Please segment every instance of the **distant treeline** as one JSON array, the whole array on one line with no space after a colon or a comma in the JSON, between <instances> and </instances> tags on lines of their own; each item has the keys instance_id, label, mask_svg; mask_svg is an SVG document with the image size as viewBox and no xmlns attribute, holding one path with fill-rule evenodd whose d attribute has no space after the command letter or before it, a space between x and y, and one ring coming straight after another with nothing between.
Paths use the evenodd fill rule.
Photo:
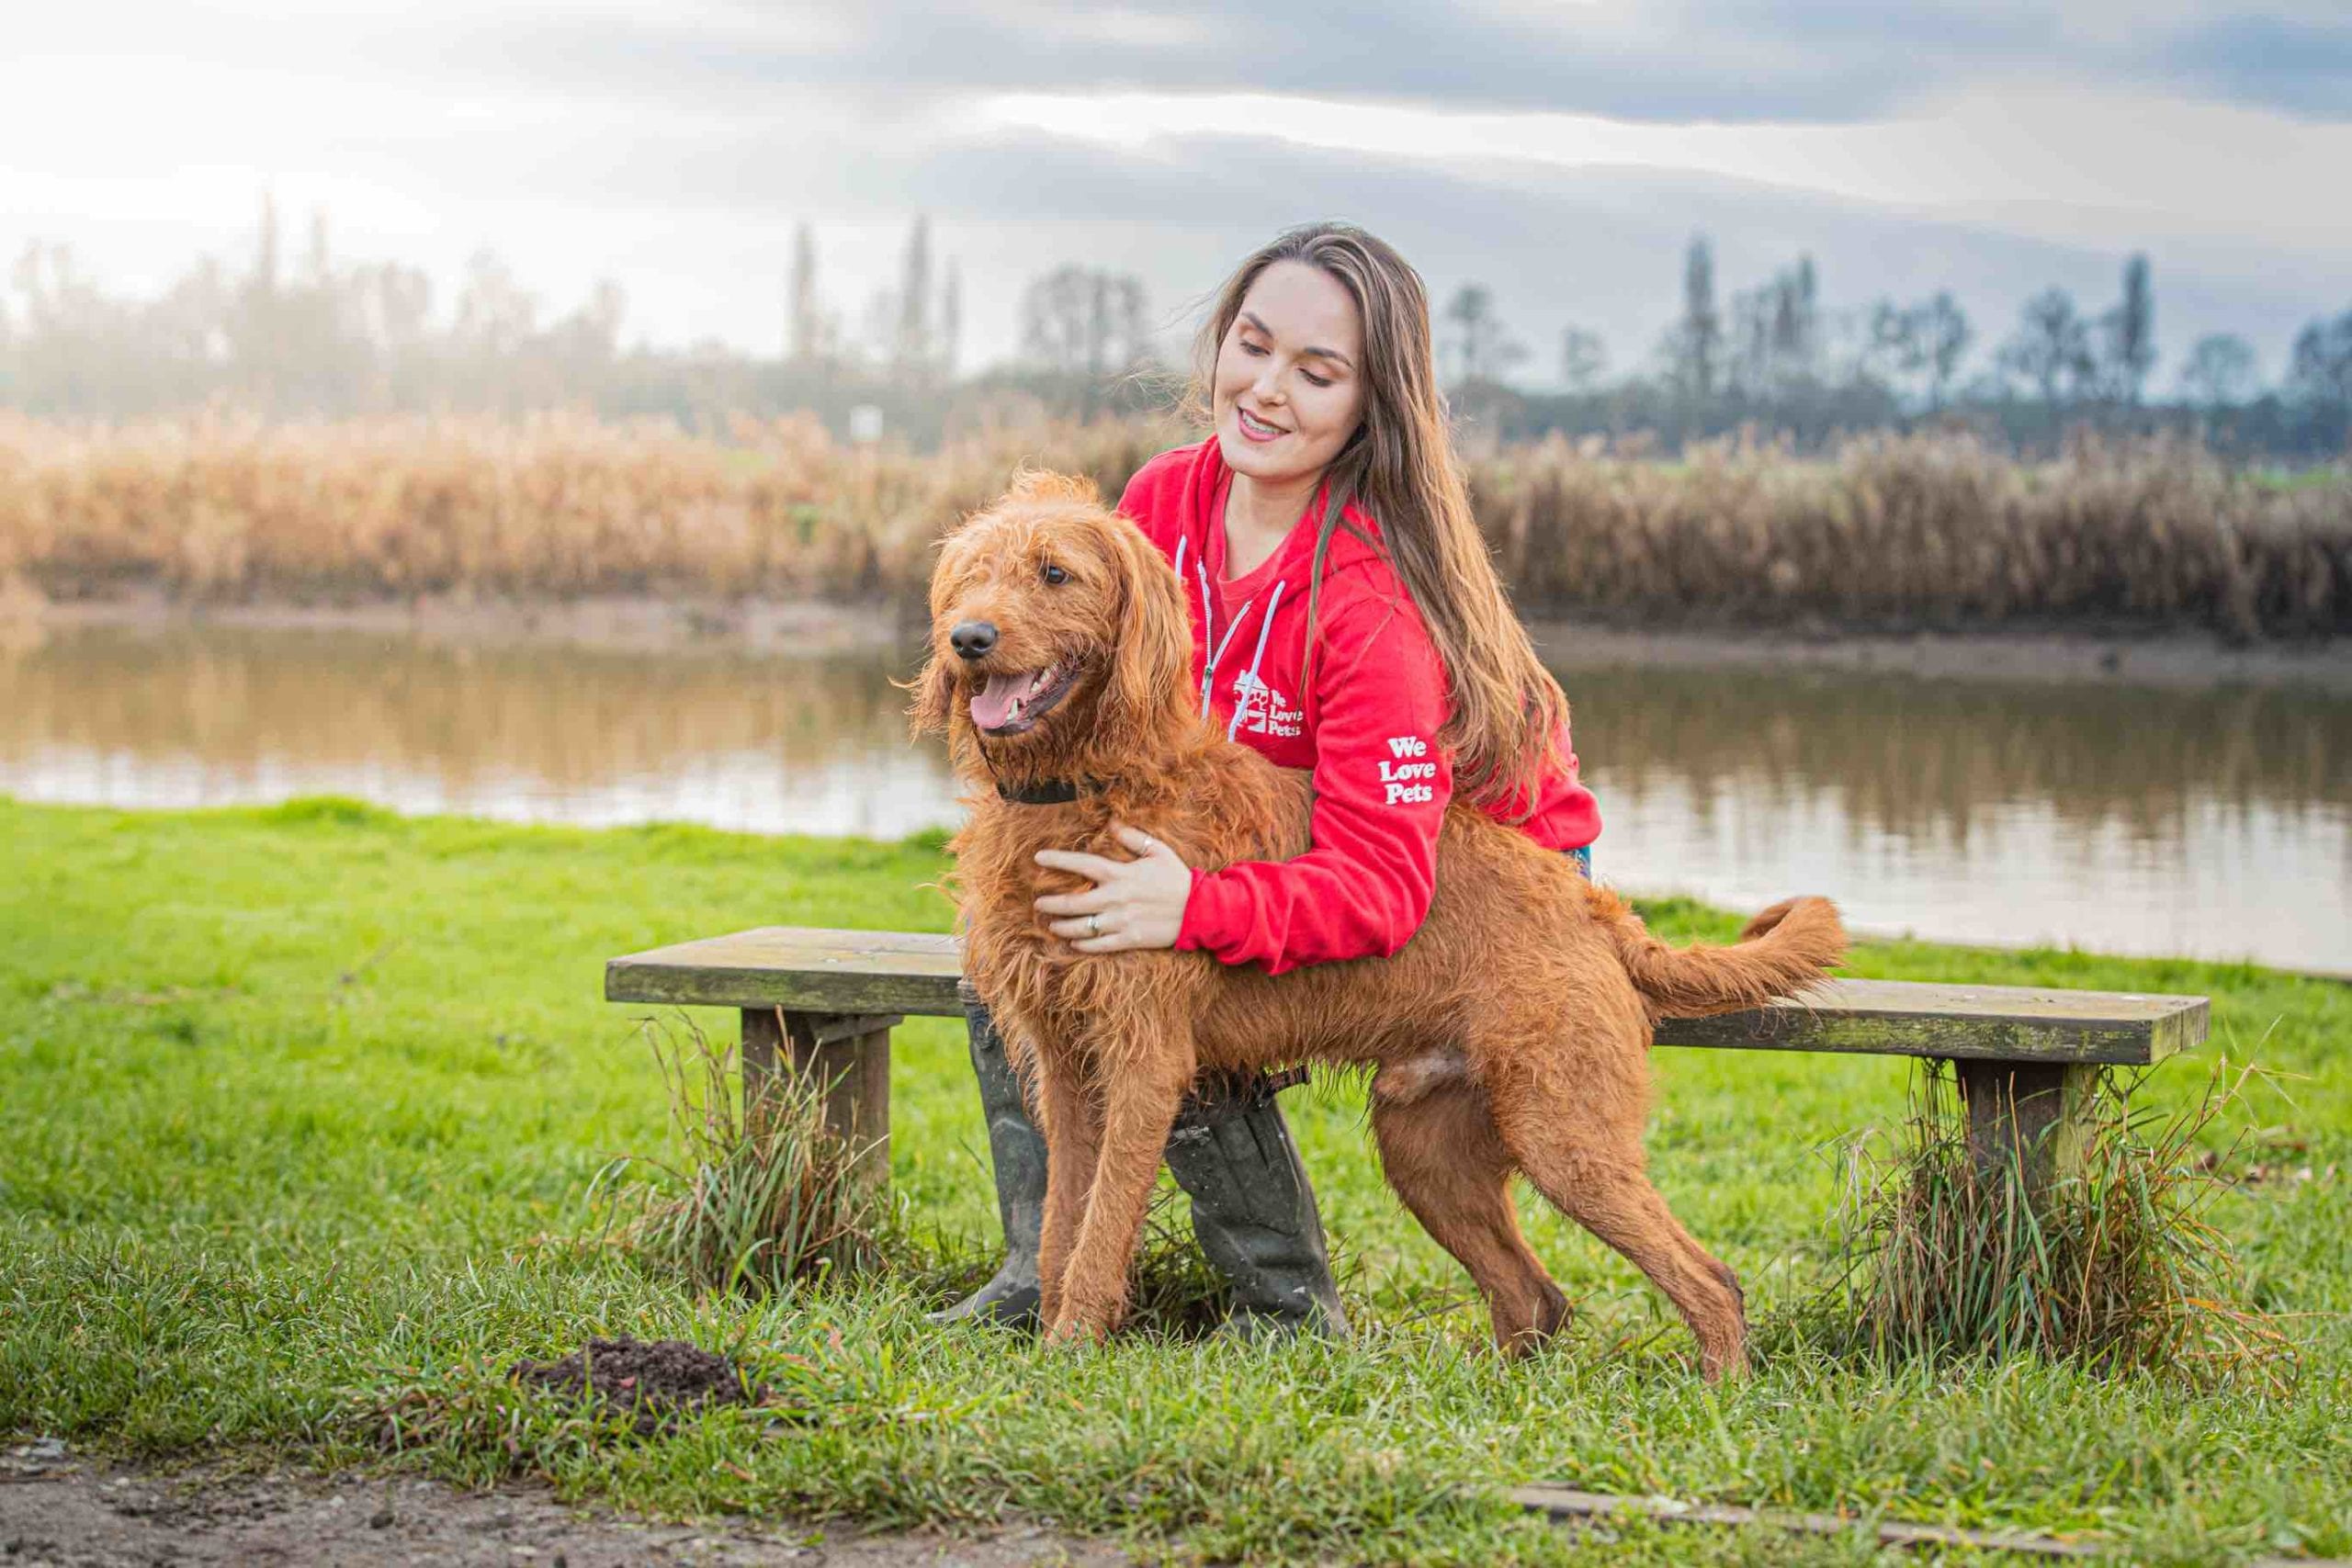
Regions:
<instances>
[{"instance_id":1,"label":"distant treeline","mask_svg":"<svg viewBox=\"0 0 2352 1568\"><path fill-rule=\"evenodd\" d=\"M940 532L1000 492L1016 466L1036 462L1091 476L1110 498L1143 461L1190 434L1165 421L1114 420L999 428L950 440L932 454L838 443L809 418L737 422L725 442L686 434L666 421L607 424L576 413L280 423L213 416L95 429L0 417L0 602L99 594L130 583L156 583L192 600L348 601L421 596L752 595L920 604ZM2080 438L2053 460L2023 462L1962 433L1849 437L1823 458L1729 441L1695 445L1675 465L1611 455L1599 437L1501 447L1472 460L1475 511L1523 610L1642 624L1972 629L2024 625L2132 632L2208 630L2239 641L2352 634L2352 472L2313 470L2290 481L2224 463L2185 440Z\"/></svg>"},{"instance_id":2,"label":"distant treeline","mask_svg":"<svg viewBox=\"0 0 2352 1568\"><path fill-rule=\"evenodd\" d=\"M2094 315L2056 287L2028 299L2009 333L1972 362L1979 331L1952 292L1841 310L1827 309L1809 255L1758 285L1719 300L1712 244L1702 235L1685 252L1681 310L1643 370L1611 380L1601 339L1580 327L1563 332L1555 392L1532 394L1501 379L1532 355L1501 323L1487 290L1466 284L1447 300L1440 315L1456 409L1496 441L1596 434L1668 452L1731 433L1782 439L1814 451L1862 430L1961 429L2019 453L2049 455L2083 434L2187 436L2219 456L2329 462L2352 447L2352 310L2309 323L2296 339L2284 378L2263 387L2254 348L2235 334L2206 334L2179 359L2170 400L2156 396L2160 356L2153 270L2144 254L2125 261L2115 302Z\"/></svg>"},{"instance_id":3,"label":"distant treeline","mask_svg":"<svg viewBox=\"0 0 2352 1568\"><path fill-rule=\"evenodd\" d=\"M609 419L657 414L712 434L736 416L812 412L841 437L877 433L922 449L1006 420L1141 412L1169 407L1180 375L1154 359L1144 287L1133 276L1070 264L1041 272L1021 294L1017 360L975 375L958 365L965 306L956 263L935 256L928 223L913 221L894 286L876 291L854 324L823 302L812 231L803 225L783 275L786 339L770 356L708 344L679 348L624 346L625 294L605 281L576 310L551 314L494 255L477 255L446 311L423 270L395 263L342 264L331 255L322 217L292 258L266 205L249 265L203 260L152 299L107 294L59 246L29 246L0 292L0 404L50 419L131 419L217 404L281 417L577 410ZM2352 446L2352 307L2305 327L2276 384L2262 385L2253 347L2233 334L2208 334L2168 361L2160 350L2155 278L2145 256L2126 262L2113 303L2091 311L2057 288L2035 296L1997 342L1982 332L1954 293L1832 309L1809 256L1751 288L1719 293L1712 245L1702 236L1685 253L1677 321L1647 356L1614 374L1600 334L1572 326L1546 355L1511 333L1490 290L1465 283L1439 304L1440 359L1466 435L1474 443L1596 434L1667 452L1728 434L1785 440L1814 452L1863 429L1958 429L2026 455L2053 455L2075 432L2185 435L2230 460L2335 461Z\"/></svg>"},{"instance_id":4,"label":"distant treeline","mask_svg":"<svg viewBox=\"0 0 2352 1568\"><path fill-rule=\"evenodd\" d=\"M722 435L735 418L811 412L844 439L858 426L927 450L961 431L1007 421L1140 412L1171 402L1171 378L1150 361L1141 287L1135 279L1069 265L1045 273L1023 292L1022 360L978 376L957 375L962 290L955 264L934 266L927 223L911 230L898 286L876 294L854 330L819 299L813 239L803 225L785 287L788 334L776 355L748 355L718 343L664 348L625 345L626 293L604 280L575 310L552 313L495 254L477 254L446 308L424 269L398 263L345 263L333 256L322 215L296 255L288 254L274 209L266 203L250 265L233 268L208 256L152 299L110 294L86 275L63 245L30 244L0 285L0 407L50 419L116 421L220 407L272 418L351 418L399 413L526 413L559 408L614 420L662 415L689 429Z\"/></svg>"}]
</instances>

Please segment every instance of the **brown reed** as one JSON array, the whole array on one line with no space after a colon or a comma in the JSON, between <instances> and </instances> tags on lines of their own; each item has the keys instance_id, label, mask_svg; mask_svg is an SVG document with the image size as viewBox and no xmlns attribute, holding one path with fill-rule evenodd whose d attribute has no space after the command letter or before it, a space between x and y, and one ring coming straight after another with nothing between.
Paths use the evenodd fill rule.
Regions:
<instances>
[{"instance_id":1,"label":"brown reed","mask_svg":"<svg viewBox=\"0 0 2352 1568\"><path fill-rule=\"evenodd\" d=\"M1142 420L1009 425L966 434L931 454L835 443L809 418L735 422L725 440L691 435L666 423L609 423L569 413L277 423L215 412L117 427L68 427L0 414L0 582L18 576L51 599L85 596L143 581L189 599L333 601L424 595L561 596L643 592L910 601L921 596L934 536L1028 461L1091 474L1112 495L1151 453L1188 437L1181 426ZM2205 628L2236 639L2330 636L2352 630L2352 472L2275 485L2185 441L2076 441L2056 462L2024 464L1962 433L1859 435L1822 459L1736 441L1702 446L1673 465L1639 456L1639 445L1551 440L1478 456L1470 475L1479 515L1523 609L1623 621L1956 628L2026 624L2141 630Z\"/></svg>"},{"instance_id":2,"label":"brown reed","mask_svg":"<svg viewBox=\"0 0 2352 1568\"><path fill-rule=\"evenodd\" d=\"M1699 447L1679 466L1611 456L1559 439L1497 455L1476 472L1481 514L1524 604L1584 610L1629 620L1675 609L1730 622L1948 628L2024 623L2149 629L2202 626L2236 639L2336 635L2352 629L2352 475L2341 471L2289 488L2229 467L2193 442L2076 440L2054 463L2023 464L1965 433L1855 436L1825 461L1800 460L1773 448L1725 441Z\"/></svg>"}]
</instances>

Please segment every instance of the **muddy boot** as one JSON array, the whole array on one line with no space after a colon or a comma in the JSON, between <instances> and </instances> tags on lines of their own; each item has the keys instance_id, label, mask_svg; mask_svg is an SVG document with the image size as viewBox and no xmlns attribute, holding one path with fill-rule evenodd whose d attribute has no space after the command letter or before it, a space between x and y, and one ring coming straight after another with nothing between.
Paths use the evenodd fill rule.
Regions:
<instances>
[{"instance_id":1,"label":"muddy boot","mask_svg":"<svg viewBox=\"0 0 2352 1568\"><path fill-rule=\"evenodd\" d=\"M967 1015L969 1052L987 1120L989 1145L1007 1255L994 1277L967 1298L929 1317L932 1322L947 1323L976 1317L1025 1326L1037 1325L1040 1298L1038 1258L1046 1179L1046 1148L1030 1118L1019 1076L1008 1059L987 1008L967 986L958 990Z\"/></svg>"},{"instance_id":2,"label":"muddy boot","mask_svg":"<svg viewBox=\"0 0 2352 1568\"><path fill-rule=\"evenodd\" d=\"M1349 1328L1330 1272L1327 1248L1310 1185L1274 1097L1285 1081L1262 1077L1235 1084L1204 1080L1184 1102L1166 1148L1170 1171L1191 1198L1193 1224L1206 1257L1232 1284L1235 1309L1223 1331L1245 1337L1286 1337L1305 1331L1345 1338Z\"/></svg>"}]
</instances>

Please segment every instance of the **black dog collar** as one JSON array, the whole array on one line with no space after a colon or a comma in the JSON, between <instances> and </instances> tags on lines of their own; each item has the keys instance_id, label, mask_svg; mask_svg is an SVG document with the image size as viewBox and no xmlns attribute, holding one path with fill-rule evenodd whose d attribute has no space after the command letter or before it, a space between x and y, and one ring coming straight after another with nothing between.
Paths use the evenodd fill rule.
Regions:
<instances>
[{"instance_id":1,"label":"black dog collar","mask_svg":"<svg viewBox=\"0 0 2352 1568\"><path fill-rule=\"evenodd\" d=\"M1030 805L1055 805L1075 802L1084 794L1099 793L1102 786L1099 781L1089 779L1082 781L1060 779L1043 781L1017 787L1000 782L997 786L1001 798L1009 803Z\"/></svg>"}]
</instances>

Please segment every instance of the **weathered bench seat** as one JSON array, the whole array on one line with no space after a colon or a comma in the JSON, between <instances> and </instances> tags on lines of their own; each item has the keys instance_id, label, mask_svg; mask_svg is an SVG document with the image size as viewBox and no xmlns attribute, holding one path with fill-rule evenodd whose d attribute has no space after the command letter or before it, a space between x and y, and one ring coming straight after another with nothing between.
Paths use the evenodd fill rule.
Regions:
<instances>
[{"instance_id":1,"label":"weathered bench seat","mask_svg":"<svg viewBox=\"0 0 2352 1568\"><path fill-rule=\"evenodd\" d=\"M2101 1066L2151 1065L2206 1039L2209 1007L2203 997L1837 979L1765 1009L1661 1025L1656 1043L1670 1047L1890 1055L1951 1060L1970 1114L1972 1145L1984 1163L2022 1169L2031 1184L2046 1180L2068 1155L2067 1129L2082 1110ZM609 961L605 991L609 1001L739 1008L747 1091L775 1067L781 1052L796 1070L819 1072L831 1086L827 1116L838 1132L876 1150L874 1173L888 1174L889 1030L907 1015L961 1017L959 946L945 934L768 927L665 947Z\"/></svg>"}]
</instances>

